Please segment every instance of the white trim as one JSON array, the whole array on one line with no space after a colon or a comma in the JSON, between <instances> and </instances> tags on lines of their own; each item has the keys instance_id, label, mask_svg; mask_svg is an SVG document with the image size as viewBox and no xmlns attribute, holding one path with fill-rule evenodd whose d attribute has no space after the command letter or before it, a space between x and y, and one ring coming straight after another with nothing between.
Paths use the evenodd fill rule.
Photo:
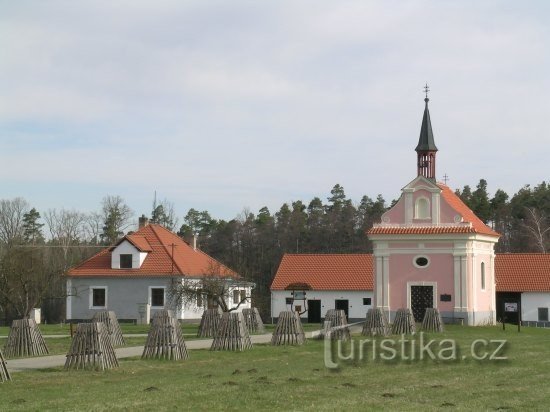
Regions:
<instances>
[{"instance_id":1,"label":"white trim","mask_svg":"<svg viewBox=\"0 0 550 412\"><path fill-rule=\"evenodd\" d=\"M440 192L433 192L432 195L432 223L438 225L441 223L440 220Z\"/></svg>"},{"instance_id":2,"label":"white trim","mask_svg":"<svg viewBox=\"0 0 550 412\"><path fill-rule=\"evenodd\" d=\"M148 302L151 306L151 309L164 309L166 306L166 286L149 286L148 289ZM162 306L153 306L152 301L152 289L162 289L164 290L164 294L163 299L164 305Z\"/></svg>"},{"instance_id":3,"label":"white trim","mask_svg":"<svg viewBox=\"0 0 550 412\"><path fill-rule=\"evenodd\" d=\"M468 300L467 277L467 256L463 255L465 256L460 256L460 261L461 283L461 311L465 312L468 311Z\"/></svg>"},{"instance_id":4,"label":"white trim","mask_svg":"<svg viewBox=\"0 0 550 412\"><path fill-rule=\"evenodd\" d=\"M411 310L412 312L411 299L411 286L432 286L433 290L432 289L433 295L433 308L437 308L437 282L425 281L410 281L408 282L407 283L407 308Z\"/></svg>"},{"instance_id":5,"label":"white trim","mask_svg":"<svg viewBox=\"0 0 550 412\"><path fill-rule=\"evenodd\" d=\"M454 301L454 309L457 313L461 311L461 294L460 263L460 256L454 256L454 297L453 295Z\"/></svg>"},{"instance_id":6,"label":"white trim","mask_svg":"<svg viewBox=\"0 0 550 412\"><path fill-rule=\"evenodd\" d=\"M390 285L389 278L389 256L384 256L382 257L383 267L383 287L384 285L383 298L384 304L383 306L386 311L390 311L390 293L389 289Z\"/></svg>"},{"instance_id":7,"label":"white trim","mask_svg":"<svg viewBox=\"0 0 550 412\"><path fill-rule=\"evenodd\" d=\"M89 289L89 309L107 309L108 307L108 286L90 286ZM104 289L105 291L105 305L103 306L93 306L93 290L96 289Z\"/></svg>"},{"instance_id":8,"label":"white trim","mask_svg":"<svg viewBox=\"0 0 550 412\"><path fill-rule=\"evenodd\" d=\"M67 320L72 319L72 280L71 278L67 278L66 287L67 300L66 305L66 318Z\"/></svg>"}]
</instances>

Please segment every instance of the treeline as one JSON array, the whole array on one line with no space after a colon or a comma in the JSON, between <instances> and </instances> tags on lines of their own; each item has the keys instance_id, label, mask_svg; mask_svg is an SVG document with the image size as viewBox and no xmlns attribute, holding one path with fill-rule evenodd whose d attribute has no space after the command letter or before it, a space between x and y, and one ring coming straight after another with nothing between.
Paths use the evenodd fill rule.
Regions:
<instances>
[{"instance_id":1,"label":"treeline","mask_svg":"<svg viewBox=\"0 0 550 412\"><path fill-rule=\"evenodd\" d=\"M491 199L488 194L486 180L481 179L473 192L468 184L456 192L461 198L479 218L499 233L501 237L495 249L497 253L509 253L530 252L547 253L550 247L550 186L545 181L534 187L526 185L510 198L508 194L499 188Z\"/></svg>"},{"instance_id":2,"label":"treeline","mask_svg":"<svg viewBox=\"0 0 550 412\"><path fill-rule=\"evenodd\" d=\"M197 233L200 248L256 284L253 296L256 305L268 313L270 302L269 288L283 253L371 253L373 248L364 233L378 221L389 205L381 195L374 198L363 196L357 203L348 198L343 187L337 184L325 199L316 197L308 201L297 200L283 205L273 213L265 206L255 213L245 209L237 218L227 221L213 218L208 211L188 210L180 226L174 205L168 201L154 202L149 218L152 222L162 224L188 241ZM118 196L106 196L97 212L84 214L77 211L49 210L41 214L23 199L0 200L0 319L10 319L27 315L33 307L42 306L47 321L58 321L64 317L65 287L62 275L70 268L108 245L112 245L125 234L136 227L137 220L131 208ZM473 191L468 185L456 192L485 223L503 235L496 247L497 252L546 252L550 246L550 186L544 182L534 187L525 186L511 197L499 188L491 198L487 191L487 182L482 179Z\"/></svg>"}]
</instances>

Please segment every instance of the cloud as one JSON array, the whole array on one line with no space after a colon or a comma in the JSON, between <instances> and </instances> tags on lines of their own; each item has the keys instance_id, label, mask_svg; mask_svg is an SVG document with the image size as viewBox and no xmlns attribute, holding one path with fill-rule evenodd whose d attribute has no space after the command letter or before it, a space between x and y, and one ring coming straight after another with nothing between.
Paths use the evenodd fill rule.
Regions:
<instances>
[{"instance_id":1,"label":"cloud","mask_svg":"<svg viewBox=\"0 0 550 412\"><path fill-rule=\"evenodd\" d=\"M110 2L81 1L77 3L9 3L0 17L0 134L0 183L19 182L19 193L46 208L57 206L34 189L37 181L52 187L62 205L68 189L88 202L93 193L99 199L108 191L119 190L137 203L132 207L149 209L148 194L156 188L178 205L197 206L229 219L245 206L278 208L282 202L315 196L325 197L335 183L341 183L352 198L381 193L389 200L397 196L401 187L415 176L415 148L424 104L421 89L426 80L432 87L430 107L439 152L437 173L450 175L452 186L471 185L486 177L492 190L501 187L513 194L525 183L535 184L545 179L538 149L545 145L550 91L548 50L550 39L545 23L550 12L542 3L523 8L510 3L411 1L407 2L319 1L266 3L246 1L225 2L169 1L154 4L146 1ZM511 173L509 165L518 165L518 155L526 165Z\"/></svg>"}]
</instances>

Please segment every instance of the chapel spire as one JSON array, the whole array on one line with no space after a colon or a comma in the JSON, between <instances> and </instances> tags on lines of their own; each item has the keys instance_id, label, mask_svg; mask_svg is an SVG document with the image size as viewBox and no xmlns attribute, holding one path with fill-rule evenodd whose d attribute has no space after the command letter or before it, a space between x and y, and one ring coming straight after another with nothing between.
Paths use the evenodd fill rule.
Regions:
<instances>
[{"instance_id":1,"label":"chapel spire","mask_svg":"<svg viewBox=\"0 0 550 412\"><path fill-rule=\"evenodd\" d=\"M435 167L436 153L438 150L434 142L434 140L429 111L428 106L429 99L428 96L429 88L427 83L423 90L426 94L425 100L425 107L418 144L415 150L417 153L417 161L418 175L421 175L435 182Z\"/></svg>"}]
</instances>

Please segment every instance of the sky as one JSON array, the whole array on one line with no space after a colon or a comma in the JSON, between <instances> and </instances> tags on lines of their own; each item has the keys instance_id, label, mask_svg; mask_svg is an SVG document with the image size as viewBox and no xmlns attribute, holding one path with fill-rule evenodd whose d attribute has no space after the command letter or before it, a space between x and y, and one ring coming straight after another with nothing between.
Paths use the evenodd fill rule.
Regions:
<instances>
[{"instance_id":1,"label":"sky","mask_svg":"<svg viewBox=\"0 0 550 412\"><path fill-rule=\"evenodd\" d=\"M150 214L155 191L158 199L173 202L180 220L190 208L209 211L214 218L233 219L246 208L255 213L265 205L274 213L285 201L326 199L337 182L354 201L381 193L388 202L400 196L400 189L416 176L416 152L424 105L423 85L430 84L430 113L437 147L437 180L447 174L451 188L474 187L481 178L487 179L490 193L500 188L511 195L527 184L535 185L548 180L550 97L550 2L541 1L256 1L147 1L137 0L0 1L0 199L22 197L39 210L55 209L98 210L104 195L121 195L137 215Z\"/></svg>"}]
</instances>

